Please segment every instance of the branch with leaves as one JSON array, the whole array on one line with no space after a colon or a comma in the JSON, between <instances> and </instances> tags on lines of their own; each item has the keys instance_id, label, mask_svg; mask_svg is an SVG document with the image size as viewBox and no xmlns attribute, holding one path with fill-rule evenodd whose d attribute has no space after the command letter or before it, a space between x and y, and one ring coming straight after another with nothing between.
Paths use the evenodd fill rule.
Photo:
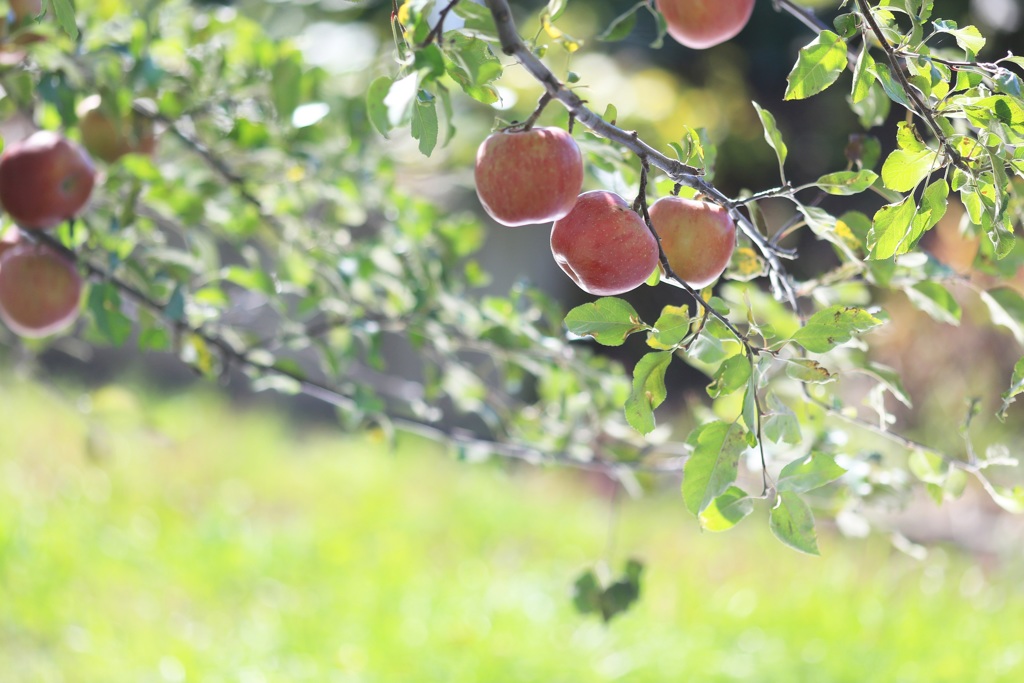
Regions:
<instances>
[{"instance_id":1,"label":"branch with leaves","mask_svg":"<svg viewBox=\"0 0 1024 683\"><path fill-rule=\"evenodd\" d=\"M663 147L620 125L613 108L598 116L578 94L586 75L555 76L540 39L582 49L557 27L565 1L548 3L533 42L520 37L508 2L393 2L396 52L336 84L287 43L268 39L252 24L203 23L153 9L146 24L153 35L181 36L196 59L173 61L141 39L118 51L90 49L103 29L90 7L79 10L89 41L52 40L75 59L54 61L51 54L1 74L12 105L51 127L77 128L75 86L158 103L135 109L165 133L158 156L134 154L106 167L101 195L73 229L33 236L77 263L92 281L84 308L90 341L169 352L215 380L242 369L258 388L302 393L339 408L345 426L406 430L447 443L466 460L490 455L601 472L628 483L636 473L683 475L682 501L706 530L729 530L761 505L774 533L800 551L817 552L812 510L857 512L898 479L900 497L921 486L941 499L956 495L959 476L969 472L1007 509L1024 508L1024 495L990 473L1009 462L965 441L965 454L896 433L890 403L911 404L897 374L871 356L872 332L886 322L884 297L895 292L946 325L960 322L961 309L948 287L965 280L914 251L959 193L972 230L991 236L977 260L991 277L1006 276L1024 259L1011 247L1019 206L1013 186L1024 170L1015 153L1024 128L1016 57L978 63L979 35L904 7L858 2L830 28L791 0L774 3L818 34L797 54L786 97L833 96L841 74L852 69L851 108L867 130L886 120L892 103L911 113L897 131L897 149L882 160L880 140L858 131L844 168L803 179L773 114L755 103L752 110L778 163L778 185L729 197L709 180L714 145L707 135L684 127L680 141ZM470 214L453 212L429 194L460 186L464 177L436 158L422 176L397 166L411 161L382 138L406 129L423 155L466 139L460 124L477 114L463 103L496 104L498 78L509 68L527 72L539 105L517 128L530 128L558 102L597 168L623 186L639 185L634 208L655 235L647 201L658 192L697 196L729 211L743 237L720 286L698 290L676 275L662 247L660 278L687 294L647 320L622 298L603 297L569 311L521 282L505 295L479 292L489 281L478 258L485 227ZM1002 280L970 290L1002 325L1024 343L1024 299ZM684 362L707 376L704 401L687 396L684 408L670 416L668 371ZM786 272L797 253L780 245L802 230L831 249L801 282ZM609 595L638 587L637 567L629 565L620 581L579 585L581 603L607 617ZM583 336L603 345L640 347L631 374L578 340ZM886 203L871 215L863 210L875 197L837 216L832 213L843 197L870 192ZM1024 388L1022 360L1003 398L1003 416ZM609 41L629 35L631 15L616 19L601 36ZM256 43L251 50L223 51L241 35ZM649 12L664 24L653 3L639 1L628 12ZM866 399L846 389L868 378ZM761 210L771 204L792 209L785 216ZM687 430L684 444L670 441L675 430Z\"/></svg>"}]
</instances>

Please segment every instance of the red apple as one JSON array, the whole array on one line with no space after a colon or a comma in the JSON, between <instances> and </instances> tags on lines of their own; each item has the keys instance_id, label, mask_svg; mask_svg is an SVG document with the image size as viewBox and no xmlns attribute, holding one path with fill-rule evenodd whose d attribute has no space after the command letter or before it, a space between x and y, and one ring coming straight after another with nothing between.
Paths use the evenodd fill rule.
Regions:
<instances>
[{"instance_id":1,"label":"red apple","mask_svg":"<svg viewBox=\"0 0 1024 683\"><path fill-rule=\"evenodd\" d=\"M14 221L23 227L34 229L49 229L78 214L87 202L95 182L95 168L89 155L77 144L52 131L39 131L27 139L10 145L0 157L0 203Z\"/></svg>"},{"instance_id":2,"label":"red apple","mask_svg":"<svg viewBox=\"0 0 1024 683\"><path fill-rule=\"evenodd\" d=\"M42 244L19 243L0 254L0 318L13 331L21 337L36 338L48 336L70 325L78 317L82 286L82 279L73 263L61 254Z\"/></svg>"},{"instance_id":3,"label":"red apple","mask_svg":"<svg viewBox=\"0 0 1024 683\"><path fill-rule=\"evenodd\" d=\"M571 211L553 224L550 243L554 258L563 271L584 291L599 296L616 295L633 289L644 283L658 267L659 253L657 242L641 217L617 194L605 191L591 191L580 195Z\"/></svg>"},{"instance_id":4,"label":"red apple","mask_svg":"<svg viewBox=\"0 0 1024 683\"><path fill-rule=\"evenodd\" d=\"M684 46L694 49L704 49L717 45L734 37L742 30L751 17L755 0L657 0L657 7L665 18L668 34Z\"/></svg>"},{"instance_id":5,"label":"red apple","mask_svg":"<svg viewBox=\"0 0 1024 683\"><path fill-rule=\"evenodd\" d=\"M650 206L649 213L652 225L659 236L662 248L674 273L693 288L700 289L714 282L729 264L736 242L736 225L726 209L720 206L701 201L669 196L660 199Z\"/></svg>"},{"instance_id":6,"label":"red apple","mask_svg":"<svg viewBox=\"0 0 1024 683\"><path fill-rule=\"evenodd\" d=\"M583 169L581 152L569 132L555 128L532 128L525 131L506 131L493 133L485 139L478 149L475 167L476 191L483 207L492 218L503 225L516 226L549 222L563 217L572 209L583 183Z\"/></svg>"},{"instance_id":7,"label":"red apple","mask_svg":"<svg viewBox=\"0 0 1024 683\"><path fill-rule=\"evenodd\" d=\"M90 154L107 162L112 163L126 154L133 153L152 154L156 148L153 121L134 112L129 116L121 117L107 107L100 95L91 95L80 102L76 110L83 143Z\"/></svg>"}]
</instances>

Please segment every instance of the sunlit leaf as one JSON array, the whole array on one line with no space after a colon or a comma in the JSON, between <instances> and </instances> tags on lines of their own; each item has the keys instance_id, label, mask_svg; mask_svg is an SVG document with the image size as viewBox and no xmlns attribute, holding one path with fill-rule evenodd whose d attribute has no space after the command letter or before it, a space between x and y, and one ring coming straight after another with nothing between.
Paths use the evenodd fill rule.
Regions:
<instances>
[{"instance_id":1,"label":"sunlit leaf","mask_svg":"<svg viewBox=\"0 0 1024 683\"><path fill-rule=\"evenodd\" d=\"M668 397L665 385L665 374L674 354L670 351L650 352L642 357L635 367L632 391L625 404L625 413L628 423L640 433L646 434L654 430L655 424L654 410Z\"/></svg>"},{"instance_id":2,"label":"sunlit leaf","mask_svg":"<svg viewBox=\"0 0 1024 683\"><path fill-rule=\"evenodd\" d=\"M768 111L764 109L756 102L752 102L760 118L764 131L764 135L766 140L776 153L779 162L780 176L785 180L784 166L787 156L788 150L777 127L775 117Z\"/></svg>"},{"instance_id":3,"label":"sunlit leaf","mask_svg":"<svg viewBox=\"0 0 1024 683\"><path fill-rule=\"evenodd\" d=\"M710 397L715 398L729 394L743 387L751 376L752 369L750 360L745 355L736 355L726 359L715 373L712 383L706 388Z\"/></svg>"},{"instance_id":4,"label":"sunlit leaf","mask_svg":"<svg viewBox=\"0 0 1024 683\"><path fill-rule=\"evenodd\" d=\"M837 479L845 474L846 470L837 464L833 456L822 452L813 452L807 456L793 461L786 465L780 473L777 483L777 490L782 491L789 491L800 493L812 490L825 485Z\"/></svg>"},{"instance_id":5,"label":"sunlit leaf","mask_svg":"<svg viewBox=\"0 0 1024 683\"><path fill-rule=\"evenodd\" d=\"M746 492L735 486L730 486L724 493L717 497L697 516L702 528L708 531L721 532L732 528L750 514L753 510L753 502Z\"/></svg>"},{"instance_id":6,"label":"sunlit leaf","mask_svg":"<svg viewBox=\"0 0 1024 683\"><path fill-rule=\"evenodd\" d=\"M774 535L785 544L801 552L816 555L820 554L817 545L813 514L805 502L797 493L790 491L784 491L779 493L776 503L770 514L770 527Z\"/></svg>"},{"instance_id":7,"label":"sunlit leaf","mask_svg":"<svg viewBox=\"0 0 1024 683\"><path fill-rule=\"evenodd\" d=\"M815 184L827 193L837 195L853 195L864 191L870 187L879 176L872 171L867 169L859 171L844 171L825 175L819 178Z\"/></svg>"},{"instance_id":8,"label":"sunlit leaf","mask_svg":"<svg viewBox=\"0 0 1024 683\"><path fill-rule=\"evenodd\" d=\"M1010 404L1012 404L1017 396L1024 392L1024 356L1015 365L1009 387L1001 396L1003 402L997 416L1001 421L1005 420Z\"/></svg>"},{"instance_id":9,"label":"sunlit leaf","mask_svg":"<svg viewBox=\"0 0 1024 683\"><path fill-rule=\"evenodd\" d=\"M836 305L814 314L805 325L793 335L792 339L809 351L817 353L824 353L841 344L850 341L854 335L861 334L882 324L882 321L867 311L861 308Z\"/></svg>"},{"instance_id":10,"label":"sunlit leaf","mask_svg":"<svg viewBox=\"0 0 1024 683\"><path fill-rule=\"evenodd\" d=\"M962 312L961 307L949 291L941 283L930 281L924 281L904 290L915 307L931 316L936 321L955 326L959 325Z\"/></svg>"},{"instance_id":11,"label":"sunlit leaf","mask_svg":"<svg viewBox=\"0 0 1024 683\"><path fill-rule=\"evenodd\" d=\"M804 99L822 91L836 81L847 65L847 45L837 34L825 29L810 43L800 50L796 64L787 78L788 84L784 99Z\"/></svg>"},{"instance_id":12,"label":"sunlit leaf","mask_svg":"<svg viewBox=\"0 0 1024 683\"><path fill-rule=\"evenodd\" d=\"M565 323L572 334L583 337L589 336L602 345L611 346L620 346L630 334L650 329L640 318L638 312L627 302L617 297L604 297L595 301L575 307L565 316Z\"/></svg>"},{"instance_id":13,"label":"sunlit leaf","mask_svg":"<svg viewBox=\"0 0 1024 683\"><path fill-rule=\"evenodd\" d=\"M689 334L691 326L691 320L688 307L684 306L665 306L649 335L648 343L653 349L666 350L676 347Z\"/></svg>"},{"instance_id":14,"label":"sunlit leaf","mask_svg":"<svg viewBox=\"0 0 1024 683\"><path fill-rule=\"evenodd\" d=\"M737 423L715 421L698 427L689 437L688 442L694 449L684 466L682 493L687 509L696 516L708 507L714 499L723 494L736 480L740 455L747 447L744 429Z\"/></svg>"},{"instance_id":15,"label":"sunlit leaf","mask_svg":"<svg viewBox=\"0 0 1024 683\"><path fill-rule=\"evenodd\" d=\"M1024 298L1014 289L1010 287L1000 287L981 292L979 296L987 308L994 324L1004 327L1012 333L1019 344L1024 345Z\"/></svg>"}]
</instances>

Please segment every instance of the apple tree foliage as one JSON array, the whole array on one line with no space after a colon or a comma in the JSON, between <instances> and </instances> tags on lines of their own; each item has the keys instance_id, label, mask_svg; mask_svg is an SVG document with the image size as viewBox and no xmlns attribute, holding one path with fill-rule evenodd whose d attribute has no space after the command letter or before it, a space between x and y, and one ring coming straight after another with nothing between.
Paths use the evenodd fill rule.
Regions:
<instances>
[{"instance_id":1,"label":"apple tree foliage","mask_svg":"<svg viewBox=\"0 0 1024 683\"><path fill-rule=\"evenodd\" d=\"M795 57L784 98L840 98L860 119L844 165L797 182L786 165L790 150L770 110L750 102L778 164L778 184L730 196L714 185L715 140L680 121L678 142L660 150L617 125L614 103L598 114L580 98L578 87L602 75L569 72L564 57L589 47L558 27L568 0L551 0L540 11L538 34L524 37L515 23L525 9L504 0L406 0L392 3L391 43L372 70L340 80L306 61L293 41L273 38L233 9L191 3L47 0L45 15L2 35L0 118L78 136L75 103L95 92L154 120L161 137L154 157L133 154L106 166L88 211L49 237L71 250L88 282L83 318L72 333L87 343L167 353L212 379L247 377L254 389L306 394L335 406L345 427L426 434L469 461L495 456L601 472L638 491L662 475L681 477L682 504L706 531L725 531L759 509L780 541L802 552L818 553L813 510L853 530L871 505L890 505L922 486L939 502L958 497L972 478L1006 510L1024 512L1024 489L1014 486L1007 448L973 446L969 411L960 444L924 444L898 433L891 407L912 402L895 372L872 358L872 333L890 320L881 304L894 291L943 324L958 325L964 314L950 286L969 287L992 320L1024 345L1024 296L1006 283L1024 263L1024 250L1016 239L1024 177L1024 57L979 58L986 41L978 29L935 16L931 0L846 0L819 17L792 1L774 0L775 9L814 29ZM623 298L601 298L567 311L546 294L521 284L502 296L478 294L489 278L476 258L488 230L479 215L412 192L401 161L412 143L426 157L458 137L464 112L496 103L504 73L522 70L535 80L537 98L570 119L590 170L636 190L638 208L646 212L647 198L678 192L725 206L742 232L733 262L718 286L697 293L665 272L653 274L649 286L674 287L679 301L646 320ZM973 267L990 276L983 287L926 256L918 244L956 201L966 209L963 231L984 237ZM692 430L682 433L656 411L668 398L666 370L685 363L707 374L707 401L694 409ZM610 617L637 597L641 567L631 562L621 580L604 584L589 572L577 582L576 606ZM791 245L797 232L829 245L835 260L802 281L790 272L802 256ZM653 2L645 0L618 18L596 39L615 42L631 34L638 14L649 12L665 28ZM598 352L598 345L620 346L635 334L648 348L625 367ZM822 197L873 195L875 210L826 211ZM1024 358L1007 379L1000 419L1024 388ZM760 203L788 201L790 219L770 225ZM894 116L900 120L894 139L877 139L870 131ZM40 351L47 343L19 341L5 330L2 343Z\"/></svg>"}]
</instances>

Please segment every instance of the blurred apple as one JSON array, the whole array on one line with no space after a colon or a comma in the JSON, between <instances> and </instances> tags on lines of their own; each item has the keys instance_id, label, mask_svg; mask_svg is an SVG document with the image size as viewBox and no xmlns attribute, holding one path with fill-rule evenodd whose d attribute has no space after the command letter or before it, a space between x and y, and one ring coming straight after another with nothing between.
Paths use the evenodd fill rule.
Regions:
<instances>
[{"instance_id":1,"label":"blurred apple","mask_svg":"<svg viewBox=\"0 0 1024 683\"><path fill-rule=\"evenodd\" d=\"M95 182L95 167L89 155L77 144L52 131L38 131L25 140L9 145L0 157L0 203L14 221L23 227L33 229L49 229L78 214L87 203Z\"/></svg>"},{"instance_id":2,"label":"blurred apple","mask_svg":"<svg viewBox=\"0 0 1024 683\"><path fill-rule=\"evenodd\" d=\"M754 0L657 0L657 7L665 18L668 34L684 46L694 49L704 49L717 45L734 37L741 31L750 19L754 5Z\"/></svg>"},{"instance_id":3,"label":"blurred apple","mask_svg":"<svg viewBox=\"0 0 1024 683\"><path fill-rule=\"evenodd\" d=\"M83 144L92 155L108 163L112 163L126 154L137 153L152 155L155 150L155 139L154 126L151 120L133 112L127 117L122 117L113 112L100 95L92 95L82 100L76 109Z\"/></svg>"},{"instance_id":4,"label":"blurred apple","mask_svg":"<svg viewBox=\"0 0 1024 683\"><path fill-rule=\"evenodd\" d=\"M8 0L11 10L15 17L16 21L38 17L42 12L42 0Z\"/></svg>"},{"instance_id":5,"label":"blurred apple","mask_svg":"<svg viewBox=\"0 0 1024 683\"><path fill-rule=\"evenodd\" d=\"M488 136L478 148L475 167L475 177L477 194L486 212L497 222L509 226L544 223L562 218L572 209L583 183L583 168L581 152L569 132L556 128L532 128L525 131L499 131Z\"/></svg>"},{"instance_id":6,"label":"blurred apple","mask_svg":"<svg viewBox=\"0 0 1024 683\"><path fill-rule=\"evenodd\" d=\"M693 288L700 289L714 282L722 273L730 262L736 241L735 223L725 208L705 202L671 196L660 199L650 206L649 211L651 222L660 239L662 248L674 273Z\"/></svg>"},{"instance_id":7,"label":"blurred apple","mask_svg":"<svg viewBox=\"0 0 1024 683\"><path fill-rule=\"evenodd\" d=\"M14 332L22 337L37 338L48 336L70 325L78 316L83 281L74 264L63 255L42 244L18 243L0 253L0 318Z\"/></svg>"},{"instance_id":8,"label":"blurred apple","mask_svg":"<svg viewBox=\"0 0 1024 683\"><path fill-rule=\"evenodd\" d=\"M584 291L601 296L616 295L633 289L644 283L658 267L659 253L657 242L641 217L617 194L605 191L592 191L581 194L570 212L555 222L552 228L550 243L554 258L563 271Z\"/></svg>"}]
</instances>

